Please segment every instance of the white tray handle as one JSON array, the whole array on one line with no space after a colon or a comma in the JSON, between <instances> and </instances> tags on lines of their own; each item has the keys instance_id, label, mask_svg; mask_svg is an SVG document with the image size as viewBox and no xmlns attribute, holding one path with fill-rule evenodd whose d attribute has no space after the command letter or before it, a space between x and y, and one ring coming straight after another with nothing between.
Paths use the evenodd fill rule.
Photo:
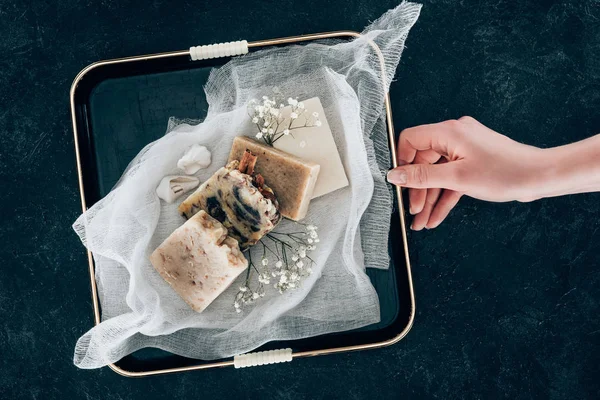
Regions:
<instances>
[{"instance_id":1,"label":"white tray handle","mask_svg":"<svg viewBox=\"0 0 600 400\"><path fill-rule=\"evenodd\" d=\"M285 362L290 362L292 359L292 348L287 348L285 349L274 350L252 353L248 353L234 356L234 368L241 368L271 364Z\"/></svg>"},{"instance_id":2,"label":"white tray handle","mask_svg":"<svg viewBox=\"0 0 600 400\"><path fill-rule=\"evenodd\" d=\"M189 51L192 61L207 59L225 57L240 55L248 53L248 42L245 40L232 42L222 43L190 47Z\"/></svg>"}]
</instances>

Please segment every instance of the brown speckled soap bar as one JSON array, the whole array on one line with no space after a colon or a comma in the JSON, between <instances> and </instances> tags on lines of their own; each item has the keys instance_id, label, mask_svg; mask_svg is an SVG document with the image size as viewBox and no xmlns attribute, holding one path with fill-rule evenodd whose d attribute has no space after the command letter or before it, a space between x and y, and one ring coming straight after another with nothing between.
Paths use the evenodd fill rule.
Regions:
<instances>
[{"instance_id":1,"label":"brown speckled soap bar","mask_svg":"<svg viewBox=\"0 0 600 400\"><path fill-rule=\"evenodd\" d=\"M248 267L248 262L240 250L237 241L227 236L227 231L221 223L203 211L199 211L184 224L173 232L150 256L150 261L163 278L194 311L201 312L235 280L239 274Z\"/></svg>"},{"instance_id":2,"label":"brown speckled soap bar","mask_svg":"<svg viewBox=\"0 0 600 400\"><path fill-rule=\"evenodd\" d=\"M272 189L279 203L279 212L285 217L297 221L305 217L320 169L318 164L301 159L277 149L260 143L248 137L235 137L228 160L240 160L246 150L255 154L258 158L255 168L255 171L263 176L267 185Z\"/></svg>"}]
</instances>

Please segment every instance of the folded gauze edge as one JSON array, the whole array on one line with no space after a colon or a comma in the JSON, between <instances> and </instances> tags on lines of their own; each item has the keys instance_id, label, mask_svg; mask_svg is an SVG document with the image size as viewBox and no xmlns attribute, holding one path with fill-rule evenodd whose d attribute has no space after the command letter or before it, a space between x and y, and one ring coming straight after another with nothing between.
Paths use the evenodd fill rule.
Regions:
<instances>
[{"instance_id":1,"label":"folded gauze edge","mask_svg":"<svg viewBox=\"0 0 600 400\"><path fill-rule=\"evenodd\" d=\"M290 340L352 329L378 322L380 318L378 296L365 272L365 266L387 268L389 262L386 251L392 204L391 192L384 179L390 160L383 102L401 55L408 32L418 18L421 5L405 2L386 13L363 31L361 37L351 41L322 41L262 50L236 58L211 73L205 88L209 109L204 122L192 125L172 120L165 136L145 147L130 164L113 190L78 218L73 227L94 257L96 277L103 321L83 335L76 344L74 362L79 368L97 368L116 361L143 347L155 347L180 355L207 360L229 357L250 351L271 340ZM268 95L275 85L283 95L306 99L319 96L351 185L312 201L305 221L318 224L321 242L315 251L313 273L299 288L280 296L271 286L262 300L238 314L233 307L234 296L243 280L245 273L201 313L195 312L175 293L150 264L149 255L185 221L177 211L179 200L171 204L160 201L155 191L163 177L182 173L175 164L191 145L202 145L212 151L211 166L194 174L202 183L226 163L234 136L254 133L247 117L246 104L250 99ZM377 43L385 60L385 73L382 78L380 62L369 42ZM280 233L297 229L291 221L282 221L276 228ZM250 250L260 259L256 246Z\"/></svg>"}]
</instances>

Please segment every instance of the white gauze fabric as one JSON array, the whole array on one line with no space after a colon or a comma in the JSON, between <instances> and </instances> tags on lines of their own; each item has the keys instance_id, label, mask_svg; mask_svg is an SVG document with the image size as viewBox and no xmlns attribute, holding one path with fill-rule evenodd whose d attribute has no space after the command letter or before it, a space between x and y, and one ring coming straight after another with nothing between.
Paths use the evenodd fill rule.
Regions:
<instances>
[{"instance_id":1,"label":"white gauze fabric","mask_svg":"<svg viewBox=\"0 0 600 400\"><path fill-rule=\"evenodd\" d=\"M383 100L393 76L409 30L419 16L420 4L403 3L382 16L364 31L361 37L351 42L331 41L263 50L237 58L212 73L205 88L209 107L206 119L197 125L170 120L168 134L144 148L130 164L112 191L78 218L73 227L86 247L93 253L103 321L83 335L76 344L74 363L81 368L99 368L144 347L156 347L182 356L204 359L217 359L248 352L269 341L297 339L360 327L380 321L378 297L365 272L365 265L387 269L389 259L380 249L387 247L392 198L384 179L390 163ZM245 273L202 313L193 312L153 268L148 259L153 250L184 221L177 211L178 202L170 205L160 201L154 190L164 176L177 174L176 162L192 144L202 144L212 151L212 165L208 168L195 174L202 182L225 164L234 136L255 134L245 106L250 99L272 94L274 85L283 94L301 99L320 97L350 182L349 186L312 201L305 221L319 225L320 244L311 255L315 262L313 271L300 288L281 295L270 286L264 297L238 314L233 307L234 298L245 277ZM383 77L382 66L369 41L378 44L385 59ZM283 221L276 229L281 232L297 228L292 221Z\"/></svg>"}]
</instances>

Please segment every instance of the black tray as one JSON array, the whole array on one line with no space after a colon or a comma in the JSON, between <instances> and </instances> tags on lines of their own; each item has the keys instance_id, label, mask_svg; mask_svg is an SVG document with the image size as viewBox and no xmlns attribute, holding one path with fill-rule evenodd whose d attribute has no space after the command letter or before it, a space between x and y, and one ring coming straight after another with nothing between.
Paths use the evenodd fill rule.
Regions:
<instances>
[{"instance_id":1,"label":"black tray","mask_svg":"<svg viewBox=\"0 0 600 400\"><path fill-rule=\"evenodd\" d=\"M106 195L118 180L127 165L144 146L164 135L168 118L172 116L183 118L201 119L206 115L207 105L203 88L211 69L227 62L229 57L197 61L192 61L188 51L167 53L98 62L84 69L74 81L71 91L71 104L82 204L84 210ZM408 332L413 322L415 307L406 240L403 203L399 202L393 215L388 249L391 260L390 269L384 271L367 268L367 272L379 296L381 312L381 322L356 330L291 341L269 342L255 351L292 348L293 358L386 346L397 342ZM140 376L232 365L233 360L204 361L182 357L155 348L145 348L109 366L118 373L128 376ZM248 43L249 49L333 37L349 39L359 35L353 32L333 32L321 34ZM88 253L95 318L96 325L100 320L100 309L94 278L93 260ZM395 149L389 102L386 97L391 148Z\"/></svg>"}]
</instances>

